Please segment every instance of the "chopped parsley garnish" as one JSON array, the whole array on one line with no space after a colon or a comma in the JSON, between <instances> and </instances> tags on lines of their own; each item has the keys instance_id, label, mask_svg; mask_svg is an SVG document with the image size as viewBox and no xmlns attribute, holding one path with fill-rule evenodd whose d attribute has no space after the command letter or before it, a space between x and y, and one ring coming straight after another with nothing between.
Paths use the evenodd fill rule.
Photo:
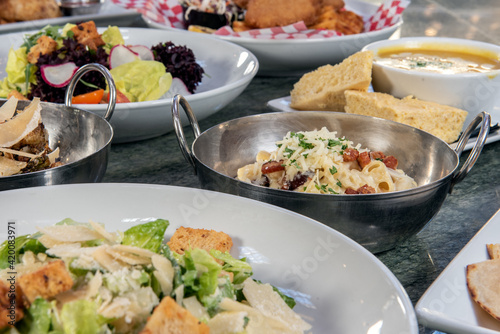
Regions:
<instances>
[{"instance_id":1,"label":"chopped parsley garnish","mask_svg":"<svg viewBox=\"0 0 500 334\"><path fill-rule=\"evenodd\" d=\"M310 149L314 148L314 144L307 142L303 140L300 140L299 142L299 146L305 149Z\"/></svg>"},{"instance_id":2,"label":"chopped parsley garnish","mask_svg":"<svg viewBox=\"0 0 500 334\"><path fill-rule=\"evenodd\" d=\"M303 153L304 158L306 158L307 160L308 154L308 153L304 154Z\"/></svg>"},{"instance_id":3,"label":"chopped parsley garnish","mask_svg":"<svg viewBox=\"0 0 500 334\"><path fill-rule=\"evenodd\" d=\"M342 184L340 180L337 180L337 184L336 182L337 186L342 187Z\"/></svg>"},{"instance_id":4,"label":"chopped parsley garnish","mask_svg":"<svg viewBox=\"0 0 500 334\"><path fill-rule=\"evenodd\" d=\"M328 145L327 143L328 148L329 148L341 145L341 142L338 140L328 139Z\"/></svg>"},{"instance_id":5,"label":"chopped parsley garnish","mask_svg":"<svg viewBox=\"0 0 500 334\"><path fill-rule=\"evenodd\" d=\"M290 157L292 156L295 151L296 150L289 149L291 148L286 147L285 150L284 154L283 155L289 158Z\"/></svg>"},{"instance_id":6,"label":"chopped parsley garnish","mask_svg":"<svg viewBox=\"0 0 500 334\"><path fill-rule=\"evenodd\" d=\"M333 167L329 168L330 173L333 175L338 172L337 168L335 166L331 166Z\"/></svg>"}]
</instances>

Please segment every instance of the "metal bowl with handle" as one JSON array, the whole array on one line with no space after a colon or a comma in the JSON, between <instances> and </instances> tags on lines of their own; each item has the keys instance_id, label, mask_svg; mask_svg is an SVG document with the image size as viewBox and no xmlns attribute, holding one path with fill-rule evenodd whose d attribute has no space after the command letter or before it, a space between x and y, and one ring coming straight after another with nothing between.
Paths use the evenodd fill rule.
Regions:
<instances>
[{"instance_id":1,"label":"metal bowl with handle","mask_svg":"<svg viewBox=\"0 0 500 334\"><path fill-rule=\"evenodd\" d=\"M66 92L65 105L41 102L41 117L49 138L49 145L51 149L59 148L62 165L57 167L39 171L3 177L0 177L0 191L19 188L59 184L97 182L101 181L106 171L111 142L113 137L113 130L109 122L114 110L116 99L116 89L110 73L104 66L97 64L88 64L79 68L69 84ZM108 83L110 94L109 104L104 118L94 113L72 107L71 100L75 86L82 76L89 71L98 71L104 75ZM18 101L18 109L22 109L32 101Z\"/></svg>"},{"instance_id":2,"label":"metal bowl with handle","mask_svg":"<svg viewBox=\"0 0 500 334\"><path fill-rule=\"evenodd\" d=\"M358 115L333 112L297 112L260 114L231 120L213 127L201 133L192 110L182 96L176 96L171 109L180 148L197 175L203 188L247 197L285 208L317 220L333 228L355 240L373 253L389 250L409 237L417 233L436 215L448 194L452 192L453 187L465 177L478 158L488 135L491 120L490 115L484 112L478 115L460 137L455 149L431 134L409 126L387 120ZM395 156L399 162L398 166L416 181L419 186L408 190L384 193L349 195L334 195L303 193L269 188L240 181L235 178L238 168L254 162L257 153L262 150L272 151L276 148L275 142L282 139L287 132L310 131L319 129L325 126L331 131L337 131L337 137L345 137L370 149ZM179 117L179 112L181 105L188 116L195 138L189 149ZM480 123L480 133L467 159L459 169L460 156L472 132Z\"/></svg>"}]
</instances>

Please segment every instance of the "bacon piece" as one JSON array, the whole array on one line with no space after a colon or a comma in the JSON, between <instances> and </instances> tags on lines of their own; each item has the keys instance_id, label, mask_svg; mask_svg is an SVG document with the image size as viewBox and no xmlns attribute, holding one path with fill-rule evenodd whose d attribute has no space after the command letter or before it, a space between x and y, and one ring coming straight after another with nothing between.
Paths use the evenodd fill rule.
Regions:
<instances>
[{"instance_id":1,"label":"bacon piece","mask_svg":"<svg viewBox=\"0 0 500 334\"><path fill-rule=\"evenodd\" d=\"M371 162L371 160L370 156L368 152L364 152L360 153L357 159L357 161L361 169L362 169Z\"/></svg>"},{"instance_id":2,"label":"bacon piece","mask_svg":"<svg viewBox=\"0 0 500 334\"><path fill-rule=\"evenodd\" d=\"M308 181L310 178L307 174L299 173L294 177L294 179L288 182L284 182L282 188L284 190L290 190L292 191L296 189Z\"/></svg>"},{"instance_id":3,"label":"bacon piece","mask_svg":"<svg viewBox=\"0 0 500 334\"><path fill-rule=\"evenodd\" d=\"M343 153L343 161L345 162L356 161L359 156L359 151L355 149L351 148L346 148Z\"/></svg>"},{"instance_id":4,"label":"bacon piece","mask_svg":"<svg viewBox=\"0 0 500 334\"><path fill-rule=\"evenodd\" d=\"M373 151L375 152L370 152L370 157L374 160L383 160L385 158L385 154L383 152L379 151Z\"/></svg>"},{"instance_id":5,"label":"bacon piece","mask_svg":"<svg viewBox=\"0 0 500 334\"><path fill-rule=\"evenodd\" d=\"M351 188L347 188L345 191L345 194L357 194L359 193L355 190Z\"/></svg>"},{"instance_id":6,"label":"bacon piece","mask_svg":"<svg viewBox=\"0 0 500 334\"><path fill-rule=\"evenodd\" d=\"M271 161L267 162L262 165L261 170L262 174L266 174L273 173L273 172L285 170L285 168L283 165L283 161L279 160L281 161Z\"/></svg>"},{"instance_id":7,"label":"bacon piece","mask_svg":"<svg viewBox=\"0 0 500 334\"><path fill-rule=\"evenodd\" d=\"M355 190L351 188L347 188L345 191L345 194L367 194L374 193L376 192L374 188L366 184L362 186Z\"/></svg>"},{"instance_id":8,"label":"bacon piece","mask_svg":"<svg viewBox=\"0 0 500 334\"><path fill-rule=\"evenodd\" d=\"M369 194L374 193L376 192L374 188L366 184L357 189L358 194Z\"/></svg>"},{"instance_id":9,"label":"bacon piece","mask_svg":"<svg viewBox=\"0 0 500 334\"><path fill-rule=\"evenodd\" d=\"M383 163L388 167L386 168L396 169L398 164L398 160L393 156L388 156L383 159Z\"/></svg>"}]
</instances>

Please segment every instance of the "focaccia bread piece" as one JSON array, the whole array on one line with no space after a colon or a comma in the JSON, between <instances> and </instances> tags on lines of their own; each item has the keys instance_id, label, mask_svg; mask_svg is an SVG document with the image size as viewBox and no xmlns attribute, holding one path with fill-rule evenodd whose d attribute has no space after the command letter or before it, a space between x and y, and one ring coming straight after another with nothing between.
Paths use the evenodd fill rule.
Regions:
<instances>
[{"instance_id":1,"label":"focaccia bread piece","mask_svg":"<svg viewBox=\"0 0 500 334\"><path fill-rule=\"evenodd\" d=\"M333 65L325 65L311 72L304 74L296 84L291 92L291 107L300 110L329 111L336 111L343 112L346 103L344 92L347 90L354 90L367 91L371 83L373 52L369 51L355 53L339 64Z\"/></svg>"},{"instance_id":2,"label":"focaccia bread piece","mask_svg":"<svg viewBox=\"0 0 500 334\"><path fill-rule=\"evenodd\" d=\"M402 99L395 98L391 95L383 93L352 91L345 91L346 103L345 111L348 113L372 116L394 121L415 127L422 130L430 133L448 143L456 141L460 134L467 115L466 111L460 109L431 102L419 100L409 96Z\"/></svg>"}]
</instances>

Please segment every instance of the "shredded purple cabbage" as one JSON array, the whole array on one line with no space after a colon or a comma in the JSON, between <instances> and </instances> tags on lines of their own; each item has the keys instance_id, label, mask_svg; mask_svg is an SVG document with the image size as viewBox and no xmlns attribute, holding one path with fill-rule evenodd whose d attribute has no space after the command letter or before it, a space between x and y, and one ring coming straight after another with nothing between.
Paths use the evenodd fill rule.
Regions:
<instances>
[{"instance_id":1,"label":"shredded purple cabbage","mask_svg":"<svg viewBox=\"0 0 500 334\"><path fill-rule=\"evenodd\" d=\"M153 52L156 61L162 62L166 67L166 71L170 73L172 77L176 77L182 80L186 86L189 92L194 93L199 83L201 82L204 71L202 67L197 63L193 51L185 46L177 46L170 42L161 43L151 48Z\"/></svg>"}]
</instances>

